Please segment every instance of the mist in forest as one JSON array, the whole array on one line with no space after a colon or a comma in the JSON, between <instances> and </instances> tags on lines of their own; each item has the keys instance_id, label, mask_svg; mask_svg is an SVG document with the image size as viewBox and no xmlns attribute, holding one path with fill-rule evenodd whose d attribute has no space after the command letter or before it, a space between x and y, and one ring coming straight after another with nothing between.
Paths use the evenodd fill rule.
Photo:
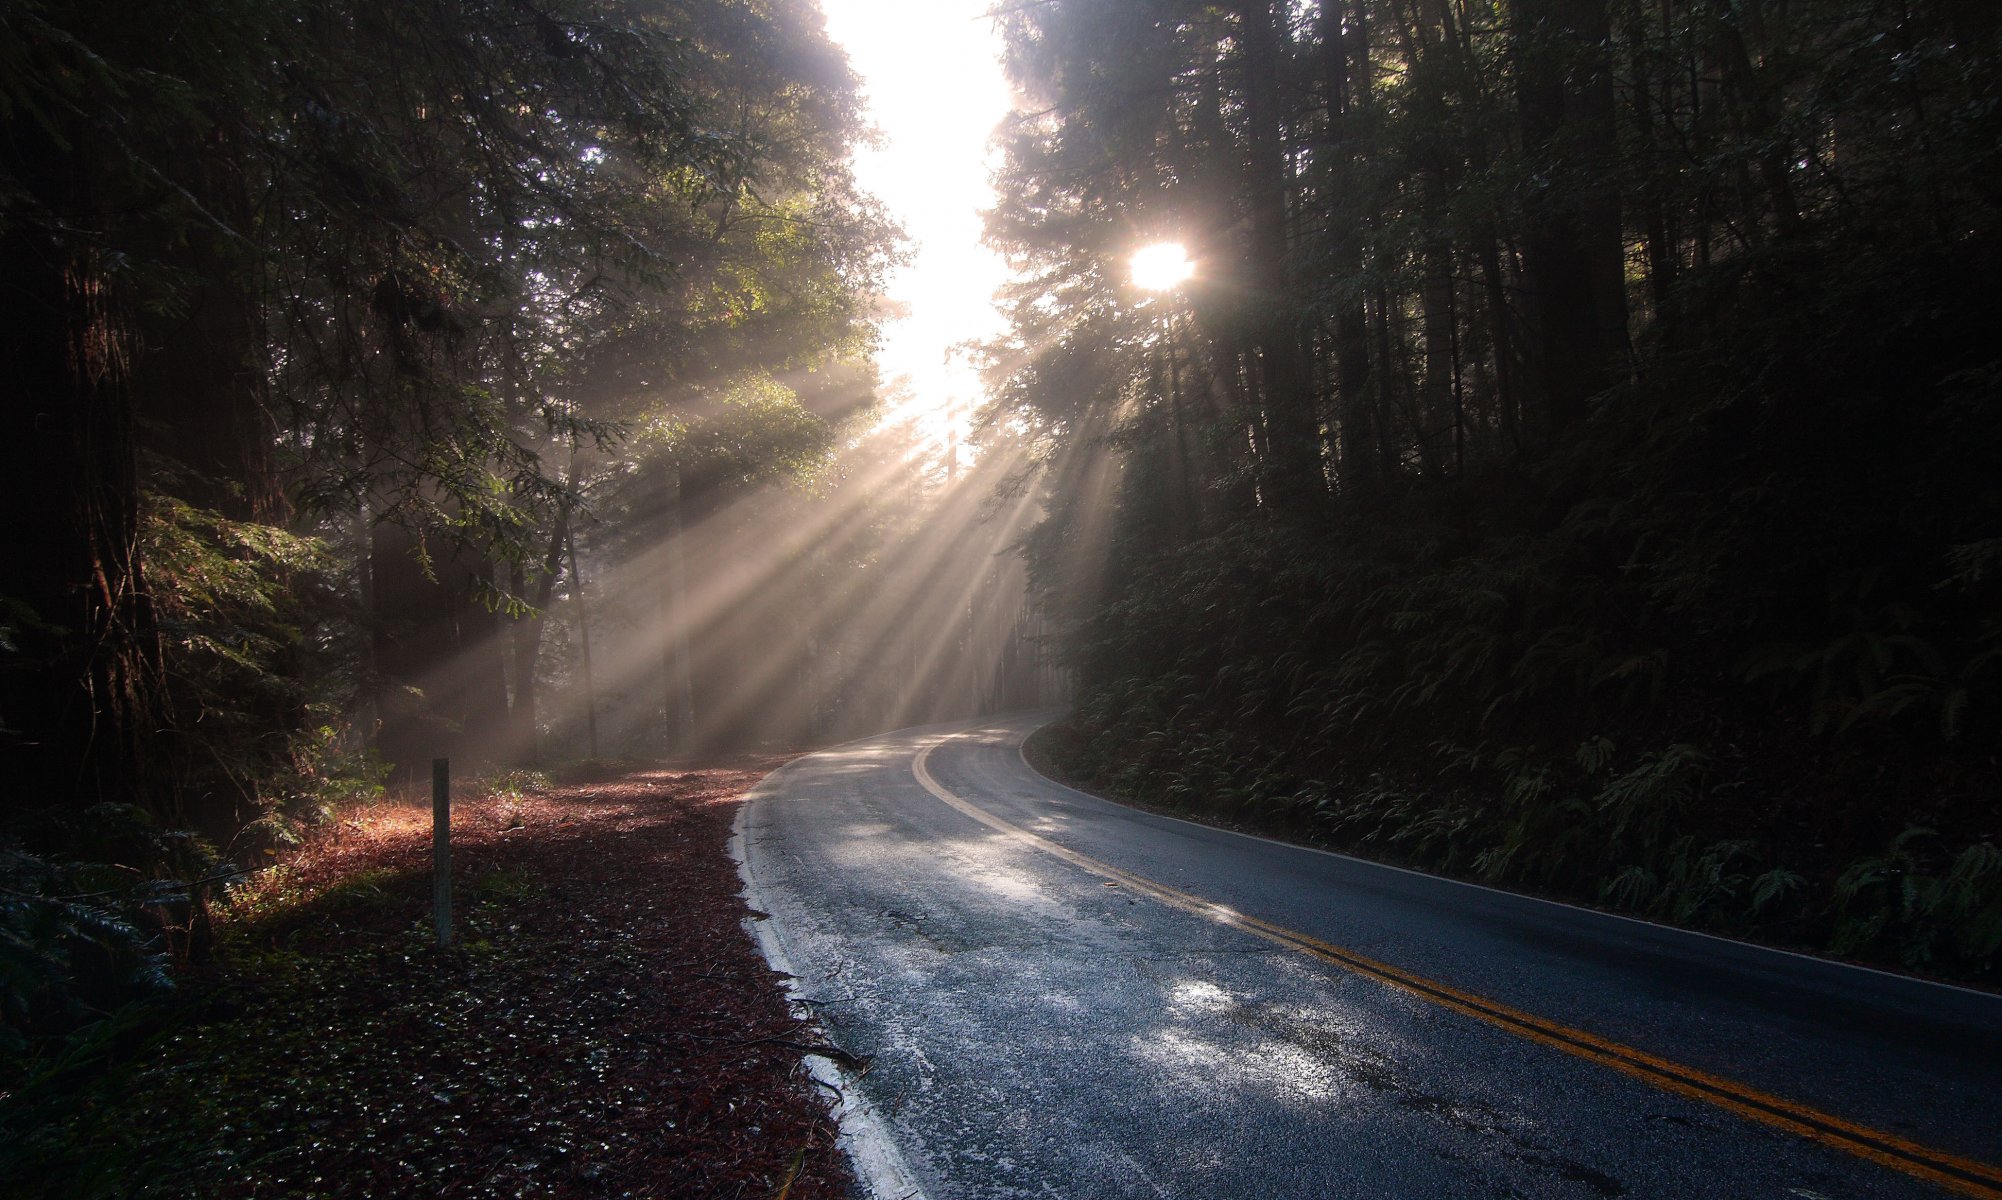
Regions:
<instances>
[{"instance_id":1,"label":"mist in forest","mask_svg":"<svg viewBox=\"0 0 2002 1200\"><path fill-rule=\"evenodd\" d=\"M556 655L549 738L573 750L626 756L759 746L812 746L894 727L1056 704L1063 695L1042 627L1027 600L1017 543L1039 510L1033 491L1019 486L1008 496L1000 485L1021 466L1011 455L935 438L938 429L906 404L906 415L872 408L823 457L790 475L758 479L723 470L667 466L628 481L632 494L660 502L652 520L579 529L581 595L567 591L551 611Z\"/></svg>"},{"instance_id":2,"label":"mist in forest","mask_svg":"<svg viewBox=\"0 0 2002 1200\"><path fill-rule=\"evenodd\" d=\"M508 6L241 5L182 5L180 38L162 43L121 5L74 5L0 31L26 70L7 82L0 178L12 199L0 239L13 282L0 298L7 377L35 435L10 442L0 485L19 534L0 592L0 755L47 847L69 845L78 813L101 801L226 839L251 823L291 823L448 757L462 776L519 766L819 743L894 726L1056 702L1064 693L1015 551L1046 500L1038 459L1009 420L977 420L975 388L898 333L901 318L937 338L938 267L920 237L861 174L898 147L872 124L857 70L817 5L562 4L526 23ZM961 314L985 302L968 291L945 309Z\"/></svg>"},{"instance_id":3,"label":"mist in forest","mask_svg":"<svg viewBox=\"0 0 2002 1200\"><path fill-rule=\"evenodd\" d=\"M1042 509L1019 450L997 436L972 444L912 400L826 416L827 443L776 465L750 464L741 454L772 431L772 413L739 396L642 455L577 459L604 499L574 515L555 556L558 580L543 608L524 619L493 611L489 630L417 676L428 714L456 711L457 723L419 719L404 757L449 750L472 761L519 762L566 758L641 757L757 747L799 748L900 726L1059 704L1065 687L1042 621L1027 597L1018 542ZM509 653L523 619L540 622L540 651L533 663ZM530 687L537 693L533 730L506 716Z\"/></svg>"},{"instance_id":4,"label":"mist in forest","mask_svg":"<svg viewBox=\"0 0 2002 1200\"><path fill-rule=\"evenodd\" d=\"M1348 847L1734 933L1768 930L1850 954L1992 977L2002 960L2002 860L1993 819L2002 655L1996 268L2001 20L1996 5L1692 0L1241 0L1227 5L1068 0L884 22L856 3L467 0L450 6L182 0L168 39L149 10L110 0L30 1L0 26L1 370L17 435L0 443L0 496L12 541L0 582L0 765L13 785L14 891L96 893L90 862L193 878L246 830L286 837L444 756L463 773L770 747L804 748L896 726L1067 704L1055 765L1130 798L1306 831ZM999 323L966 332L979 383L933 371L897 341L898 318L935 330L983 307L1001 272ZM941 189L992 186L930 230L884 188ZM870 91L925 127L906 144L876 126ZM945 72L946 47L999 49L991 74ZM912 65L905 86L863 79L861 63ZM948 105L974 95L1013 111L962 120Z\"/></svg>"}]
</instances>

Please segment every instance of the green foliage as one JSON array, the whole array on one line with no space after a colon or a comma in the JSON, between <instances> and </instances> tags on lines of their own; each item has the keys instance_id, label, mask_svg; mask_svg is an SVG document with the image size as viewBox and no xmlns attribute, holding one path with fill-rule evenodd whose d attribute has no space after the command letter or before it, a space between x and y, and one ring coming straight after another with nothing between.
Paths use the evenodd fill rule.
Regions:
<instances>
[{"instance_id":1,"label":"green foliage","mask_svg":"<svg viewBox=\"0 0 2002 1200\"><path fill-rule=\"evenodd\" d=\"M0 1065L0 1093L30 1094L78 1069L100 1069L158 1016L156 1003L172 991L171 961L204 951L206 894L228 874L216 871L204 847L191 838L155 827L141 812L124 806L99 805L78 815L66 831L39 830L40 838L95 852L95 861L68 861L0 842ZM113 862L150 862L161 874L152 877Z\"/></svg>"},{"instance_id":2,"label":"green foliage","mask_svg":"<svg viewBox=\"0 0 2002 1200\"><path fill-rule=\"evenodd\" d=\"M1642 854L1650 854L1660 845L1666 831L1680 825L1683 812L1697 800L1701 777L1710 762L1707 756L1693 746L1677 744L1646 758L1629 771L1608 781L1595 799L1600 814L1611 819L1613 840L1622 845L1636 845Z\"/></svg>"},{"instance_id":3,"label":"green foliage","mask_svg":"<svg viewBox=\"0 0 2002 1200\"><path fill-rule=\"evenodd\" d=\"M346 734L334 715L350 702L359 680L337 637L348 599L342 566L329 543L266 524L233 520L157 493L148 493L140 529L168 679L170 712L183 733L179 787L186 818L227 833L250 826L254 836L288 842L290 822L323 820L335 803L380 792L385 770Z\"/></svg>"},{"instance_id":4,"label":"green foliage","mask_svg":"<svg viewBox=\"0 0 2002 1200\"><path fill-rule=\"evenodd\" d=\"M374 866L307 888L289 865L278 865L230 888L226 971L193 987L190 1002L169 1010L121 1010L79 1039L70 1054L85 1069L0 1099L0 1175L23 1193L114 1198L139 1191L209 1195L241 1179L263 1155L304 1145L330 1115L386 1107L387 1077L406 1090L413 1072L383 1072L379 1083L360 1064L396 1029L396 1003L425 1017L426 1045L442 1024L472 1037L470 1008L421 953L427 935L414 924L399 934L361 938L337 955L301 938L342 922L383 927L422 890L422 879ZM142 1047L133 1033L151 1035Z\"/></svg>"},{"instance_id":5,"label":"green foliage","mask_svg":"<svg viewBox=\"0 0 2002 1200\"><path fill-rule=\"evenodd\" d=\"M1338 489L1317 512L1228 503L1243 463L1203 462L1188 485L1202 518L1174 533L1175 477L1142 419L1113 422L1128 491L1094 524L1067 491L1028 542L1033 577L1066 613L1082 694L1076 723L1085 773L1118 789L1193 804L1229 797L1235 809L1404 861L1599 901L1651 916L1977 975L1993 972L1986 862L2002 715L2001 529L2002 371L1993 360L1993 267L2002 260L2002 225L1967 192L1966 163L1943 151L1923 154L1947 190L1925 198L1853 145L1851 157L1797 178L1800 226L1761 208L1734 234L1706 231L1707 262L1655 263L1674 280L1632 279L1634 358L1563 431L1526 429L1529 411L1466 416L1457 465L1425 426L1424 243L1443 239L1472 272L1495 228L1521 218L1518 173L1540 165L1496 157L1469 179L1465 210L1399 209L1346 218L1338 198L1304 187L1301 211L1405 240L1339 283L1370 302L1369 406L1333 389L1320 395L1326 469ZM1845 18L1823 63L1793 56L1772 69L1791 137L1835 117L1873 122L1827 80L1885 81L1862 5L1807 5ZM1017 378L1010 411L1065 431L1092 428L1078 380L1157 389L1121 345L1084 364L1043 362ZM1480 381L1525 367L1477 321L1457 315L1458 368ZM1196 294L1188 370L1230 383L1230 339ZM1442 135L1412 107L1368 117L1402 123L1390 143L1360 133L1364 170ZM1629 213L1690 183L1667 159L1621 163ZM1913 823L1939 830L1939 845L1890 881L1880 847ZM1918 55L1948 90L1990 69L1938 39ZM1102 117L1107 98L1062 78L1053 128ZM1237 406L1197 416L1255 456L1258 412ZM1017 155L1023 181L1068 191L1051 167L1059 136ZM1439 101L1414 71L1383 102ZM1669 54L1650 32L1622 29L1622 52ZM1307 307L1320 337L1346 297L1337 293ZM1908 215L1943 205L1964 219L1950 229ZM1356 455L1354 425L1395 448ZM1720 145L1695 174L1724 168L1738 148ZM1331 379L1351 347L1322 341ZM1075 464L1051 486L1071 490L1091 472ZM1091 529L1118 561L1094 567ZM1374 48L1403 65L1411 43ZM1961 147L1994 168L1993 147ZM1449 108L1474 101L1443 83Z\"/></svg>"},{"instance_id":6,"label":"green foliage","mask_svg":"<svg viewBox=\"0 0 2002 1200\"><path fill-rule=\"evenodd\" d=\"M694 478L713 477L741 486L772 475L807 476L824 462L831 447L833 431L829 423L808 409L794 390L761 371L728 381L710 396L689 396L649 414L639 428L636 448L653 463L669 464Z\"/></svg>"},{"instance_id":7,"label":"green foliage","mask_svg":"<svg viewBox=\"0 0 2002 1200\"><path fill-rule=\"evenodd\" d=\"M807 4L734 3L686 8L643 0L555 0L527 12L503 0L437 6L199 0L175 7L173 38L128 4L23 4L0 27L0 60L17 66L0 89L4 229L89 259L116 325L100 331L122 390L101 438L62 448L128 490L90 503L145 509L135 574L157 588L176 698L133 722L200 742L175 765L200 820L248 818L286 787L302 730L342 721L354 690L409 700L431 665L380 655L381 678L362 678L358 638L406 627L436 595L537 623L560 565L547 549L558 529L574 533L599 486L635 467L620 441L650 411L693 412L714 434L707 456L742 478L812 469L830 437L805 380L867 353L872 293L895 256L895 229L855 183L847 157L865 133L855 78ZM411 562L434 589L376 588L373 558ZM350 693L323 705L312 687L328 666ZM144 642L154 631L137 620L120 636ZM394 725L402 709L392 701L370 714ZM62 308L61 296L33 296L29 307ZM723 420L698 411L718 396Z\"/></svg>"},{"instance_id":8,"label":"green foliage","mask_svg":"<svg viewBox=\"0 0 2002 1200\"><path fill-rule=\"evenodd\" d=\"M1738 520L1733 500L1695 502L1683 494L1681 529L1627 507L1587 502L1549 529L1502 536L1453 529L1422 499L1304 544L1287 532L1248 525L1133 567L1075 641L1087 690L1077 716L1082 771L1118 791L1193 809L1299 828L1395 858L1505 883L1583 895L1664 920L1788 938L1824 938L1843 951L1904 958L1963 973L1991 969L1980 841L1957 875L1942 864L1910 894L1843 867L1860 848L1836 836L1837 820L1866 831L1880 818L1817 796L1862 757L1907 753L1949 763L1971 713L1990 723L2002 702L1985 660L1990 618L1964 603L1965 574L1884 597L1889 580L1842 574L1825 584L1828 638L1815 650L1770 655L1776 669L1751 669L1769 627L1746 617L1745 597L1793 589L1798 557L1739 549L1711 523ZM1966 678L1965 695L1894 704L1892 688ZM1889 616L1888 634L1851 623L1858 596ZM1943 808L1963 831L1981 831L1979 807L1960 800ZM1836 530L1814 557L1837 554L1854 527ZM1686 448L1671 440L1650 452L1676 458ZM1948 642L1974 667L1956 668Z\"/></svg>"},{"instance_id":9,"label":"green foliage","mask_svg":"<svg viewBox=\"0 0 2002 1200\"><path fill-rule=\"evenodd\" d=\"M1992 965L2002 947L2002 851L1992 842L1979 842L1948 858L1936 847L1937 831L1914 826L1899 833L1881 853L1852 862L1835 881L1834 896L1839 916L1833 943L1836 953L1861 955L1892 949L1908 967L1964 963L1979 969Z\"/></svg>"},{"instance_id":10,"label":"green foliage","mask_svg":"<svg viewBox=\"0 0 2002 1200\"><path fill-rule=\"evenodd\" d=\"M50 464L47 511L14 513L46 534L0 578L0 744L22 797L0 826L0 1099L0 1176L15 1184L13 1131L47 1086L97 1071L103 1101L138 1042L159 1027L173 970L207 954L209 897L258 862L348 805L381 797L392 767L374 747L433 682L393 643L440 614L466 644L417 634L438 664L543 618L562 540L622 474L660 464L623 440L642 416L671 412L693 432L675 452L740 481L813 472L831 443L828 394L857 390L874 291L893 257L894 228L855 184L846 159L864 133L855 79L808 4L473 0L448 4L193 0L158 10L106 0L23 0L0 15L0 230L12 257L48 265L15 281L9 311L57 315L5 325L6 361L56 364L21 383L43 412L8 464ZM360 874L318 895L282 866L228 891L242 930L366 910L397 881ZM250 1044L224 1046L166 1098L212 1116L203 1070L238 1072L318 1036L313 1009L292 1010L260 997ZM110 1130L96 1153L45 1176L52 1194L124 1194L124 1131ZM532 645L489 710L501 726L539 677ZM525 899L534 885L497 875L474 888L484 902ZM527 793L548 782L524 773L491 779L495 791Z\"/></svg>"},{"instance_id":11,"label":"green foliage","mask_svg":"<svg viewBox=\"0 0 2002 1200\"><path fill-rule=\"evenodd\" d=\"M555 786L549 774L540 770L519 767L500 770L487 777L481 785L488 796L520 798L524 796L541 794Z\"/></svg>"}]
</instances>

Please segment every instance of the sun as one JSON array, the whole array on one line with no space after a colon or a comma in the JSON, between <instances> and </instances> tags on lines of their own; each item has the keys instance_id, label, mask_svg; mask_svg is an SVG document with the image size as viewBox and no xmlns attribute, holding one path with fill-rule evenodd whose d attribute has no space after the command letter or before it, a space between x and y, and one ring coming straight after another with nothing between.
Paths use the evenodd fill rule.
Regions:
<instances>
[{"instance_id":1,"label":"sun","mask_svg":"<svg viewBox=\"0 0 2002 1200\"><path fill-rule=\"evenodd\" d=\"M1188 258L1185 246L1178 242L1165 242L1147 246L1135 252L1130 259L1131 276L1135 285L1146 291L1163 291L1173 288L1191 277L1195 271L1195 264Z\"/></svg>"}]
</instances>

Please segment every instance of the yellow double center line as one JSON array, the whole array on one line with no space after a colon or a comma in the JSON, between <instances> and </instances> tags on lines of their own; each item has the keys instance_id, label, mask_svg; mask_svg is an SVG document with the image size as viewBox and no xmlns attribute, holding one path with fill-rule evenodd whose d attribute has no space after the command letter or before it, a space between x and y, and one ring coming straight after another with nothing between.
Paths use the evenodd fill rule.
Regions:
<instances>
[{"instance_id":1,"label":"yellow double center line","mask_svg":"<svg viewBox=\"0 0 2002 1200\"><path fill-rule=\"evenodd\" d=\"M1118 868L1006 822L945 789L930 772L927 762L937 742L917 754L912 765L915 778L935 798L993 830L1162 904L1253 935L1296 952L1328 962L1533 1041L1613 1069L1661 1089L1705 1103L1971 1197L2002 1200L2002 1169L1915 1143L1761 1091L1426 978Z\"/></svg>"}]
</instances>

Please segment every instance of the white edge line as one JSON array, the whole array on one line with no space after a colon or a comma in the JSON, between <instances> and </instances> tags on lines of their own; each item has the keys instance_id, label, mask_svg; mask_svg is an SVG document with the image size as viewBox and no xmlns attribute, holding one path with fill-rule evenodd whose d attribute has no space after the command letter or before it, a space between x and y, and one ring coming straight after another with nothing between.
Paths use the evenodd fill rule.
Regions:
<instances>
[{"instance_id":1,"label":"white edge line","mask_svg":"<svg viewBox=\"0 0 2002 1200\"><path fill-rule=\"evenodd\" d=\"M1030 774L1052 786L1070 794L1106 803L1141 815L1182 824L1210 832L1324 856L1365 867L1402 874L1605 919L1629 923L1656 931L1713 941L1744 950L1787 957L1824 966L1869 974L1910 984L1917 984L2001 1002L2002 995L1984 990L1699 931L1660 923L1628 915L1504 889L1367 859L1348 854L1239 831L1158 812L1083 791L1044 775L1026 757L1026 742L1033 733L1057 722L1051 720L1027 730L1017 745L1017 757Z\"/></svg>"},{"instance_id":2,"label":"white edge line","mask_svg":"<svg viewBox=\"0 0 2002 1200\"><path fill-rule=\"evenodd\" d=\"M829 1104L839 1129L838 1143L848 1156L863 1192L874 1200L926 1200L925 1195L896 1146L887 1121L832 1059L809 1053L803 1060L812 1077L835 1097ZM743 799L733 825L729 849L744 885L741 895L754 910L770 913L751 868L748 820L752 805L764 797L783 767L762 779ZM797 1011L810 1011L772 915L762 920L747 918L741 923L754 938L767 964L782 975L789 1004Z\"/></svg>"}]
</instances>

